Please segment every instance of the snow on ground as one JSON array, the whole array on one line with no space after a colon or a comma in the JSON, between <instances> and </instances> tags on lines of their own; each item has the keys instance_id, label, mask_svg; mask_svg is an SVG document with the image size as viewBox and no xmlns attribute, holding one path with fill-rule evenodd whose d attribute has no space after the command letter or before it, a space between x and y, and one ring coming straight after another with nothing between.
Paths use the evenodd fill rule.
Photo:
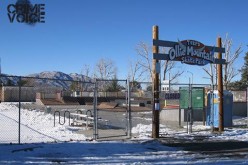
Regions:
<instances>
[{"instance_id":1,"label":"snow on ground","mask_svg":"<svg viewBox=\"0 0 248 165\"><path fill-rule=\"evenodd\" d=\"M48 142L60 141L81 140L86 140L86 137L82 134L77 134L74 129L79 129L79 128L68 127L69 124L62 125L58 124L59 118L57 115L55 119L56 123L54 128L54 116L50 114L46 114L39 110L33 110L21 109L21 143ZM0 103L0 117L1 125L0 129L1 133L0 138L0 142L17 142L18 138L18 125L19 117L18 119L19 110L15 103ZM63 120L61 117L61 123ZM70 122L67 119L66 122ZM85 128L80 128L81 130Z\"/></svg>"},{"instance_id":2,"label":"snow on ground","mask_svg":"<svg viewBox=\"0 0 248 165\"><path fill-rule=\"evenodd\" d=\"M44 113L39 110L21 110L21 132L22 134L21 139L23 144L19 145L15 144L8 144L11 142L17 143L18 125L18 109L16 105L12 103L0 103L0 144L0 164L240 164L248 164L247 157L248 156L237 159L232 159L228 157L210 157L203 156L199 153L184 151L179 148L175 148L166 146L157 141L150 138L152 127L152 125L147 125L139 124L131 130L136 137L130 140L101 142L97 141L87 141L86 137L82 134L80 134L67 125L59 125L53 126L54 119L53 115ZM227 128L223 134L219 135L210 133L210 128L205 126L195 125L193 127L193 134L187 134L185 130L173 130L165 125L160 125L160 133L165 135L176 136L182 136L189 139L193 136L206 135L210 136L210 139L215 140L219 139L248 141L248 133L247 129L241 128ZM242 123L241 119L238 124L245 124L246 120L244 119ZM55 121L59 121L57 117Z\"/></svg>"}]
</instances>

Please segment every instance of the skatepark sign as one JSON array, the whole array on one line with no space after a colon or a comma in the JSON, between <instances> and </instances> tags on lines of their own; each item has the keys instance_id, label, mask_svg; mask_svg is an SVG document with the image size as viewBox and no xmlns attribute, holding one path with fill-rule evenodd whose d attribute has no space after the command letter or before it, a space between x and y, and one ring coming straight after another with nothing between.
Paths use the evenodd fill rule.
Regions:
<instances>
[{"instance_id":1,"label":"skatepark sign","mask_svg":"<svg viewBox=\"0 0 248 165\"><path fill-rule=\"evenodd\" d=\"M175 60L180 61L183 63L185 63L193 65L204 65L210 62L213 63L214 61L214 52L210 52L203 44L197 41L191 40L185 40L183 41L179 41L177 42L179 43L169 50L169 58L171 61Z\"/></svg>"},{"instance_id":2,"label":"skatepark sign","mask_svg":"<svg viewBox=\"0 0 248 165\"><path fill-rule=\"evenodd\" d=\"M180 61L183 63L193 65L198 65L203 66L209 63L217 64L218 95L220 99L219 108L219 131L222 132L224 131L223 100L223 94L222 65L226 64L226 60L222 58L222 53L225 53L225 48L222 48L221 39L220 37L217 37L217 47L213 46L209 46L205 45L198 41L192 40L186 40L175 42L171 41L159 40L159 29L157 25L155 25L152 30L153 46L153 59L152 63L153 69L152 75L153 79L153 110L152 133L152 138L159 138L159 123L160 119L158 110L155 105L160 104L160 87L159 80L160 72L156 71L157 65L160 65L160 60L173 61ZM166 48L167 52L159 53L160 47ZM192 106L187 108L192 110ZM217 52L216 57L214 56ZM192 112L191 115L192 117Z\"/></svg>"},{"instance_id":3,"label":"skatepark sign","mask_svg":"<svg viewBox=\"0 0 248 165\"><path fill-rule=\"evenodd\" d=\"M153 45L157 46L170 47L168 54L164 54L156 53L153 54L153 58L157 60L161 60L180 61L186 64L203 66L209 63L222 64L226 63L224 59L217 59L213 56L215 52L219 52L224 53L224 48L215 47L207 46L198 41L192 40L185 40L176 42L166 41L157 40L153 40Z\"/></svg>"}]
</instances>

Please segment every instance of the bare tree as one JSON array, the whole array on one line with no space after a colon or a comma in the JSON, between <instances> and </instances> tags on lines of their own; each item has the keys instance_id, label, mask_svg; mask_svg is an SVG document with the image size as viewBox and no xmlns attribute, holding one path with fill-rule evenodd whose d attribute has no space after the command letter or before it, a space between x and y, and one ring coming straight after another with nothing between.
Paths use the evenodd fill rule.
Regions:
<instances>
[{"instance_id":1,"label":"bare tree","mask_svg":"<svg viewBox=\"0 0 248 165\"><path fill-rule=\"evenodd\" d=\"M141 72L144 74L138 76L144 76L149 78L148 81L152 81L152 75L153 77L152 70L152 47L149 46L143 42L141 42L137 45L136 50L137 54L139 58L138 61L137 66L138 64L141 68ZM167 61L161 61L161 67L164 68L163 71L163 80L165 80L166 76L167 73L172 71L173 70L175 71L176 66L176 62L175 61L171 61L165 60ZM173 75L172 73L170 80L173 81L183 73L183 71L181 71L177 70ZM161 53L165 53L167 49L163 48L159 50Z\"/></svg>"},{"instance_id":2,"label":"bare tree","mask_svg":"<svg viewBox=\"0 0 248 165\"><path fill-rule=\"evenodd\" d=\"M86 64L84 64L82 70L82 75L89 77L90 71L90 65Z\"/></svg>"},{"instance_id":3,"label":"bare tree","mask_svg":"<svg viewBox=\"0 0 248 165\"><path fill-rule=\"evenodd\" d=\"M86 64L84 64L81 71L81 84L80 82L81 86L80 84L81 88L81 91L88 91L88 89L90 85L89 83L85 83L85 82L89 82L91 80L90 75L90 65Z\"/></svg>"},{"instance_id":4,"label":"bare tree","mask_svg":"<svg viewBox=\"0 0 248 165\"><path fill-rule=\"evenodd\" d=\"M238 75L239 74L238 70L235 69L233 65L235 61L239 56L242 52L241 47L242 46L241 44L236 48L234 52L231 51L232 45L233 44L232 39L228 38L228 34L226 34L226 37L223 43L222 44L224 48L225 46L225 54L224 59L226 60L226 64L223 67L224 75L223 84L226 89L227 89L228 85L234 77Z\"/></svg>"},{"instance_id":5,"label":"bare tree","mask_svg":"<svg viewBox=\"0 0 248 165\"><path fill-rule=\"evenodd\" d=\"M163 80L166 80L166 76L168 72L169 73L174 69L176 68L176 62L174 61L170 61L166 60L164 61L163 61L162 65L164 69L163 70ZM174 73L170 75L172 76L167 79L170 79L171 83L173 81L177 81L175 80L185 72L182 70L178 70Z\"/></svg>"},{"instance_id":6,"label":"bare tree","mask_svg":"<svg viewBox=\"0 0 248 165\"><path fill-rule=\"evenodd\" d=\"M161 66L163 69L163 80L166 80L166 76L168 72L169 73L173 71L173 68L175 72L176 64L176 61L163 60L162 62L161 60ZM170 75L172 76L167 79L170 79L171 82L176 80L176 78L177 78L185 72L182 70L176 70L177 71L173 74ZM163 46L160 50L160 52L164 54L166 53L166 50Z\"/></svg>"},{"instance_id":7,"label":"bare tree","mask_svg":"<svg viewBox=\"0 0 248 165\"><path fill-rule=\"evenodd\" d=\"M235 61L239 56L242 52L241 47L242 46L241 44L236 48L234 52L232 52L233 41L228 36L228 34L227 33L225 39L222 43L222 47L226 48L225 49L225 54L223 58L224 59L226 60L226 64L223 65L223 84L225 89L227 89L229 84L232 80L233 78L239 74L238 70L235 69L234 66L233 67ZM213 84L217 82L213 80L217 77L217 71L216 64L210 64L210 69L204 68L203 69L208 75L209 76L212 83Z\"/></svg>"},{"instance_id":8,"label":"bare tree","mask_svg":"<svg viewBox=\"0 0 248 165\"><path fill-rule=\"evenodd\" d=\"M142 76L144 72L143 73L141 69L142 69L141 65L139 65L139 61L137 60L135 61L129 61L129 71L128 76L130 80L130 81L134 82L135 81L142 81Z\"/></svg>"},{"instance_id":9,"label":"bare tree","mask_svg":"<svg viewBox=\"0 0 248 165\"><path fill-rule=\"evenodd\" d=\"M207 68L203 68L203 70L208 74L210 81L211 79L211 84L214 85L215 84L214 77L216 77L216 74L213 73L217 73L216 70L217 71L216 67L217 69L216 64L210 64L210 66L209 71ZM206 76L205 78L207 78ZM215 69L215 72L214 71Z\"/></svg>"},{"instance_id":10,"label":"bare tree","mask_svg":"<svg viewBox=\"0 0 248 165\"><path fill-rule=\"evenodd\" d=\"M95 68L94 77L101 80L98 84L98 89L102 91L106 91L106 90L108 86L111 82L107 82L103 80L107 80L112 80L117 77L117 69L114 63L111 59L105 59L101 58L96 64Z\"/></svg>"},{"instance_id":11,"label":"bare tree","mask_svg":"<svg viewBox=\"0 0 248 165\"><path fill-rule=\"evenodd\" d=\"M139 61L137 60L135 61L131 61L130 59L129 64L129 70L128 77L130 81L131 85L131 89L134 90L136 90L140 88L141 87L139 82L144 80L142 76L144 72L141 71L142 67L143 66L139 65Z\"/></svg>"},{"instance_id":12,"label":"bare tree","mask_svg":"<svg viewBox=\"0 0 248 165\"><path fill-rule=\"evenodd\" d=\"M113 61L109 59L100 59L97 63L95 67L95 70L94 77L100 79L113 79L116 74L117 74L117 70L116 66L115 66Z\"/></svg>"},{"instance_id":13,"label":"bare tree","mask_svg":"<svg viewBox=\"0 0 248 165\"><path fill-rule=\"evenodd\" d=\"M136 50L138 57L138 65L142 68L140 68L143 73L144 77L148 78L147 81L152 81L153 74L152 69L152 56L151 51L152 53L151 49L152 50L150 46L149 46L143 42L141 42L137 45Z\"/></svg>"}]
</instances>

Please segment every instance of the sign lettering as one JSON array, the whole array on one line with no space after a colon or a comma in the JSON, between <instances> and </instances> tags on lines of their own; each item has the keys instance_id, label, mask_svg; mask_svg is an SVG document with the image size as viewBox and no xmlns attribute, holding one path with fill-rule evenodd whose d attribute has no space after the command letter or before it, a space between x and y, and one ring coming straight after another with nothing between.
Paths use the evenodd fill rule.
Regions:
<instances>
[{"instance_id":1,"label":"sign lettering","mask_svg":"<svg viewBox=\"0 0 248 165\"><path fill-rule=\"evenodd\" d=\"M169 100L178 99L180 98L180 93L165 93L165 100Z\"/></svg>"},{"instance_id":2,"label":"sign lettering","mask_svg":"<svg viewBox=\"0 0 248 165\"><path fill-rule=\"evenodd\" d=\"M178 41L178 44L177 44L169 50L169 59L172 60L176 61L180 61L183 63L194 65L205 65L209 63L214 63L215 58L214 57L214 51L210 51L201 43L197 41L193 40L185 40L183 41Z\"/></svg>"}]
</instances>

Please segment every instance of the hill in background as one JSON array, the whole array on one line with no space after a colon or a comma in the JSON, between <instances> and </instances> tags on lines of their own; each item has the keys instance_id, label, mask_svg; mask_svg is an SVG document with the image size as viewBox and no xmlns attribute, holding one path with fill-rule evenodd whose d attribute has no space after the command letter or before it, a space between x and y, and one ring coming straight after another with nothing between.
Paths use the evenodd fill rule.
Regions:
<instances>
[{"instance_id":1,"label":"hill in background","mask_svg":"<svg viewBox=\"0 0 248 165\"><path fill-rule=\"evenodd\" d=\"M26 78L22 78L22 83L24 86L28 86L51 87L58 87L68 90L66 89L70 89L73 86L77 86L81 87L86 84L88 84L89 87L89 83L76 83L79 82L93 82L93 79L89 77L79 74L75 73L67 74L62 72L56 71L43 71L45 72L31 74L26 76L22 76ZM13 76L5 74L2 74L1 78L1 85L8 86L14 86L18 85L19 77L17 76ZM77 81L78 82L73 82L73 81Z\"/></svg>"}]
</instances>

